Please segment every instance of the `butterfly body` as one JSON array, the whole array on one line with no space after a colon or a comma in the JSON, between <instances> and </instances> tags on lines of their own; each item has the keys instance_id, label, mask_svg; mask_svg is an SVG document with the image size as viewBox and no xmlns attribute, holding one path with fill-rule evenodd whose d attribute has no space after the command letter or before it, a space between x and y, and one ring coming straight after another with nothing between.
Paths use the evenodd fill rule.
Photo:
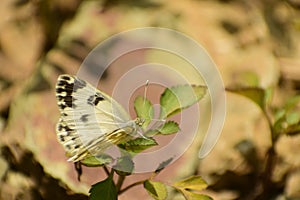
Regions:
<instances>
[{"instance_id":1,"label":"butterfly body","mask_svg":"<svg viewBox=\"0 0 300 200\"><path fill-rule=\"evenodd\" d=\"M85 81L78 78L79 77L68 75L60 75L56 85L56 96L57 102L61 115L56 127L57 136L58 140L64 148L70 161L77 162L91 156L99 155L111 146L125 142L136 136L138 127L143 124L143 120L138 118L136 120L132 120L122 106L108 95L100 91Z\"/></svg>"}]
</instances>

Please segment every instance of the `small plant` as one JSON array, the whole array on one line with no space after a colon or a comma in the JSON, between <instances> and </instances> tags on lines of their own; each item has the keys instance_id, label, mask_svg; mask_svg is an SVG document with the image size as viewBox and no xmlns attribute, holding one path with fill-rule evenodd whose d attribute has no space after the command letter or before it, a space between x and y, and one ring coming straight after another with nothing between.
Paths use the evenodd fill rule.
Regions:
<instances>
[{"instance_id":1,"label":"small plant","mask_svg":"<svg viewBox=\"0 0 300 200\"><path fill-rule=\"evenodd\" d=\"M172 160L171 158L161 163L148 179L142 180L134 183L123 188L122 186L126 177L131 175L134 171L134 165L132 158L137 154L151 147L158 145L158 144L154 138L155 135L167 135L177 133L180 129L177 122L168 120L169 117L180 112L184 109L189 107L200 100L206 94L206 87L200 86L194 86L182 85L166 89L161 96L160 101L161 109L158 122L161 125L153 124L150 129L148 127L153 119L154 111L152 104L149 100L141 96L137 97L134 102L134 106L137 117L145 120L142 128L146 137L139 137L124 143L118 145L120 148L125 150L122 157L118 161L116 165L109 171L105 165L108 161L110 162L112 158L108 156L104 157L101 164L101 159L97 158L93 158L84 160L81 163L87 166L98 166L103 167L107 174L107 178L93 185L90 190L90 199L94 200L98 199L109 200L117 199L117 196L125 192L132 187L139 185L143 185L144 189L148 192L150 196L157 200L161 200L166 199L168 195L166 186L169 186L182 193L186 200L207 200L211 198L206 195L200 194L199 192L207 187L206 182L199 176L192 176L180 181L169 184L154 180L156 175L160 173ZM113 176L118 176L116 184L113 180Z\"/></svg>"},{"instance_id":2,"label":"small plant","mask_svg":"<svg viewBox=\"0 0 300 200\"><path fill-rule=\"evenodd\" d=\"M274 107L271 102L273 91L270 89L265 89L256 86L252 87L243 87L227 88L227 91L241 95L249 99L259 107L263 115L267 121L270 132L270 138L271 144L263 158L258 158L257 155L253 155L253 151L255 154L255 147L251 154L242 147L251 146L250 141L243 141L236 145L237 148L250 166L254 169L255 177L256 177L251 185L252 189L249 188L248 194L244 194L245 197L252 199L268 199L273 198L278 195L278 191L282 191L285 180L274 181L272 178L276 166L279 162L278 155L275 149L275 147L280 137L285 136L283 135L292 136L299 135L300 131L300 115L297 106L300 100L300 96L298 95L290 97L280 107ZM260 187L259 193L254 191L258 191Z\"/></svg>"},{"instance_id":3,"label":"small plant","mask_svg":"<svg viewBox=\"0 0 300 200\"><path fill-rule=\"evenodd\" d=\"M172 162L172 157L160 163L149 178L132 184L124 188L123 183L126 177L132 175L135 169L135 164L132 159L138 154L158 144L154 137L157 135L168 135L177 133L180 129L179 124L169 118L196 103L205 95L207 87L203 86L197 86L181 85L165 89L160 98L160 111L158 119L154 119L154 108L151 102L146 97L138 96L133 103L137 118L133 120L128 119L121 106L109 96L102 92L94 89L91 85L75 76L65 75L61 75L58 80L56 91L57 100L62 115L57 126L58 139L65 149L70 160L75 162L75 167L78 173L78 180L82 172L81 165L92 167L102 167L107 174L107 178L93 185L90 190L90 199L112 200L117 199L118 195L137 185L143 185L149 195L158 200L162 200L167 198L167 184L183 194L186 199L201 200L212 199L209 197L198 192L202 190L208 186L200 176L193 176L180 181L168 184L154 180L155 176L165 168L168 164ZM115 143L119 148L120 154L119 158L114 158L102 151L103 146L108 146ZM95 110L99 125L106 131L98 136L94 134L99 129L95 124L95 118L90 114L91 108ZM80 131L84 128L84 136L89 139L85 146L80 137ZM117 113L111 108L112 104L117 109ZM117 123L113 121L114 117L121 122ZM109 171L107 166L109 164L113 165ZM134 137L129 137L132 133L137 135ZM89 91L95 91L90 94ZM113 181L117 179L116 183Z\"/></svg>"}]
</instances>

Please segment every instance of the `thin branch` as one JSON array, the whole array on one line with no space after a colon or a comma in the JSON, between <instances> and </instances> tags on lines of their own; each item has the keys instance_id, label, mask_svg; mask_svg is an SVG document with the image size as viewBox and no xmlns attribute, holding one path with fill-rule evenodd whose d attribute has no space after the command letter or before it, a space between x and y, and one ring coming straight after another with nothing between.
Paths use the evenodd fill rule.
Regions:
<instances>
[{"instance_id":1,"label":"thin branch","mask_svg":"<svg viewBox=\"0 0 300 200\"><path fill-rule=\"evenodd\" d=\"M118 192L119 195L131 188L138 185L142 184L147 180L149 179L144 179L146 180L142 180L131 184L126 187Z\"/></svg>"},{"instance_id":2,"label":"thin branch","mask_svg":"<svg viewBox=\"0 0 300 200\"><path fill-rule=\"evenodd\" d=\"M113 168L111 168L111 172L109 174L113 176L115 171L115 169Z\"/></svg>"},{"instance_id":3,"label":"thin branch","mask_svg":"<svg viewBox=\"0 0 300 200\"><path fill-rule=\"evenodd\" d=\"M263 109L263 113L267 120L268 125L270 130L271 138L271 144L273 147L276 139L275 138L275 132L273 126L272 121L266 110L267 109Z\"/></svg>"},{"instance_id":4,"label":"thin branch","mask_svg":"<svg viewBox=\"0 0 300 200\"><path fill-rule=\"evenodd\" d=\"M104 164L103 167L104 170L108 177L110 174L110 173L108 169Z\"/></svg>"},{"instance_id":5,"label":"thin branch","mask_svg":"<svg viewBox=\"0 0 300 200\"><path fill-rule=\"evenodd\" d=\"M268 150L266 154L266 162L264 171L262 173L262 178L263 178L262 182L263 192L258 197L258 199L262 198L264 199L268 197L271 189L272 189L272 176L274 172L274 169L276 162L277 155L275 149L275 145L277 141L278 137L275 134L274 128L270 117L267 113L265 109L264 111L264 116L265 114L270 129L271 135L271 145Z\"/></svg>"},{"instance_id":6,"label":"thin branch","mask_svg":"<svg viewBox=\"0 0 300 200\"><path fill-rule=\"evenodd\" d=\"M119 175L116 186L117 190L117 192L120 191L121 188L124 181L126 177L127 176Z\"/></svg>"}]
</instances>

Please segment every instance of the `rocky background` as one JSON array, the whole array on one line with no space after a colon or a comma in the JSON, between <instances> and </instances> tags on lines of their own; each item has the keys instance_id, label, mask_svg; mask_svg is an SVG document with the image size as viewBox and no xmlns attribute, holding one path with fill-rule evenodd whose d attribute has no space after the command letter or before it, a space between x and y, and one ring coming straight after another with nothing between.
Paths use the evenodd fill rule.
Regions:
<instances>
[{"instance_id":1,"label":"rocky background","mask_svg":"<svg viewBox=\"0 0 300 200\"><path fill-rule=\"evenodd\" d=\"M299 93L300 84L300 0L187 0L183 1L133 0L63 0L0 0L0 146L1 150L0 165L0 199L86 199L90 185L104 178L104 173L99 169L84 168L81 182L77 182L77 176L72 163L67 162L62 148L56 140L55 127L59 114L55 98L55 84L58 75L64 73L75 74L86 55L100 42L112 35L129 29L150 26L171 28L187 34L204 46L218 67L226 87L237 85L243 85L254 82L262 88L274 88L273 105L280 105L288 96ZM227 116L221 136L213 151L203 161L197 158L198 145L193 145L180 160L165 169L157 178L166 182L198 173L209 183L209 188L204 192L217 200L238 199L255 199L260 190L255 183L260 180L242 152L241 148L256 154L255 162L263 162L267 150L271 144L268 125L259 108L246 98L227 92ZM278 184L270 192L273 199L300 199L300 136L284 136L279 139L275 149L278 155L277 163L271 179ZM119 196L121 200L134 199L151 199L141 185ZM107 70L103 86L111 87L110 75L117 72ZM126 185L148 175L135 175L126 180ZM170 200L183 198L170 190Z\"/></svg>"}]
</instances>

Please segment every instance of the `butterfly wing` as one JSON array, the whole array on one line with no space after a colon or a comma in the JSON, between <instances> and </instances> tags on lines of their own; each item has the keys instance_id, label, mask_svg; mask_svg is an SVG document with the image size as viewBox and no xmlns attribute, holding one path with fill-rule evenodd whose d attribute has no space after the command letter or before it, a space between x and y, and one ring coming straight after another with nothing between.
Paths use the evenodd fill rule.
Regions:
<instances>
[{"instance_id":1,"label":"butterfly wing","mask_svg":"<svg viewBox=\"0 0 300 200\"><path fill-rule=\"evenodd\" d=\"M65 75L61 75L58 79L56 87L56 96L61 116L56 128L58 140L62 144L68 155L70 160L75 162L83 159L91 155L97 155L113 144L117 144L129 140L136 131L136 126L122 106L108 95L98 90L88 83L75 76Z\"/></svg>"}]
</instances>

